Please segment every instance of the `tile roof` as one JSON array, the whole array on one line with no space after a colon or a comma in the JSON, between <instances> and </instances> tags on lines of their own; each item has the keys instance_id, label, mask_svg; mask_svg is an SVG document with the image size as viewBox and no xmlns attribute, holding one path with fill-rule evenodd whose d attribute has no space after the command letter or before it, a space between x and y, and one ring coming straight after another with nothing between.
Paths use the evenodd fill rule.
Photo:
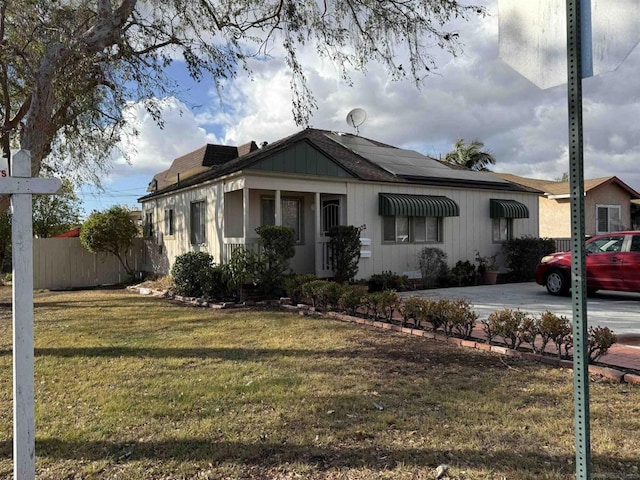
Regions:
<instances>
[{"instance_id":1,"label":"tile roof","mask_svg":"<svg viewBox=\"0 0 640 480\"><path fill-rule=\"evenodd\" d=\"M342 134L318 129L308 128L258 149L253 141L240 147L224 147L237 151L238 155L224 158L221 154L216 161L199 171L206 164L201 159L206 156L204 147L174 160L174 164L165 176L165 183L158 182L158 190L140 199L142 200L161 194L189 187L210 180L239 171L249 169L255 164L298 143L305 142L329 158L357 179L376 182L385 182L496 189L501 190L537 192L526 186L517 185L502 179L489 172L474 172L469 170L465 176L455 172L460 169L447 167L447 164L425 156L425 162L434 162L441 165L440 171L445 173L437 177L425 178L406 175L395 175L351 148L340 143L336 138L342 136L346 138L355 136L348 134ZM381 148L392 155L395 150L400 154L408 151L370 139L364 139L367 143ZM180 176L180 182L171 176L170 172L189 167L194 174L187 178ZM218 148L222 146L211 146Z\"/></svg>"}]
</instances>

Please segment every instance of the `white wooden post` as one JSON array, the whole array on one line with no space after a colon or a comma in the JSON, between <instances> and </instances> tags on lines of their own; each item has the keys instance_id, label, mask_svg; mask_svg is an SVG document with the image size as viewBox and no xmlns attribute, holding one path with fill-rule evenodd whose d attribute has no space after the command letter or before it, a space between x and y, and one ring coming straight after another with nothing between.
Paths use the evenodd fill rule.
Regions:
<instances>
[{"instance_id":1,"label":"white wooden post","mask_svg":"<svg viewBox=\"0 0 640 480\"><path fill-rule=\"evenodd\" d=\"M32 226L32 193L50 194L57 192L61 186L60 179L50 179L31 178L31 161L29 152L21 150L13 154L11 166L11 177L0 180L0 194L10 194L12 213L12 246L13 268L12 276L13 290L13 363L14 421L13 430L14 480L31 480L35 478L35 418L34 395L34 345L33 322L33 249Z\"/></svg>"}]
</instances>

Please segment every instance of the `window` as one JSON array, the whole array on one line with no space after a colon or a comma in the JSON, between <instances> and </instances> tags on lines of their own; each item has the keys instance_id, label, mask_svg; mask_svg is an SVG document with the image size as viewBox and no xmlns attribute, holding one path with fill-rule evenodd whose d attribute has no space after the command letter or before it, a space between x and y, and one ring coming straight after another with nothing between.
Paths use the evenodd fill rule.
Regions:
<instances>
[{"instance_id":1,"label":"window","mask_svg":"<svg viewBox=\"0 0 640 480\"><path fill-rule=\"evenodd\" d=\"M281 206L282 226L287 226L293 228L295 232L296 243L302 243L303 239L302 232L303 232L302 211L302 200L298 198L283 197L281 200ZM275 198L263 197L261 200L261 225L275 225Z\"/></svg>"},{"instance_id":2,"label":"window","mask_svg":"<svg viewBox=\"0 0 640 480\"><path fill-rule=\"evenodd\" d=\"M171 207L171 209L165 209L164 214L164 232L165 236L174 236L174 211Z\"/></svg>"},{"instance_id":3,"label":"window","mask_svg":"<svg viewBox=\"0 0 640 480\"><path fill-rule=\"evenodd\" d=\"M153 220L153 212L147 212L145 215L144 233L145 237L151 238L155 236L155 232Z\"/></svg>"},{"instance_id":4,"label":"window","mask_svg":"<svg viewBox=\"0 0 640 480\"><path fill-rule=\"evenodd\" d=\"M190 234L190 239L192 244L201 244L205 243L205 239L206 219L205 215L206 211L206 205L205 201L200 201L196 202L192 202L190 206L190 225L191 229Z\"/></svg>"},{"instance_id":5,"label":"window","mask_svg":"<svg viewBox=\"0 0 640 480\"><path fill-rule=\"evenodd\" d=\"M397 243L438 243L442 241L441 232L441 217L418 217L396 216L383 216L383 241Z\"/></svg>"},{"instance_id":6,"label":"window","mask_svg":"<svg viewBox=\"0 0 640 480\"><path fill-rule=\"evenodd\" d=\"M621 223L621 207L618 205L597 205L596 222L596 233L599 234L620 231L624 229Z\"/></svg>"},{"instance_id":7,"label":"window","mask_svg":"<svg viewBox=\"0 0 640 480\"><path fill-rule=\"evenodd\" d=\"M492 218L492 238L493 242L503 242L511 240L513 235L513 219L511 218L497 217L499 218Z\"/></svg>"}]
</instances>

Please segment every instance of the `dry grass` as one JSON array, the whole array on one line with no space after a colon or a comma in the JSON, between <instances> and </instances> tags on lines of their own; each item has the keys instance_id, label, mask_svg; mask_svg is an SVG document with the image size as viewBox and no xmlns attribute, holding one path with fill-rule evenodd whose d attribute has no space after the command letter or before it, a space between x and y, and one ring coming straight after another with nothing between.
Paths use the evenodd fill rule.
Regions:
<instances>
[{"instance_id":1,"label":"dry grass","mask_svg":"<svg viewBox=\"0 0 640 480\"><path fill-rule=\"evenodd\" d=\"M448 463L452 479L573 479L573 413L571 372L455 347L450 345L323 319L312 319L275 311L215 311L182 306L120 290L35 294L37 479L205 479L431 479L436 465ZM639 478L640 424L640 388L594 380L591 386L594 478ZM0 422L0 478L12 478L11 330L5 289L0 289Z\"/></svg>"}]
</instances>

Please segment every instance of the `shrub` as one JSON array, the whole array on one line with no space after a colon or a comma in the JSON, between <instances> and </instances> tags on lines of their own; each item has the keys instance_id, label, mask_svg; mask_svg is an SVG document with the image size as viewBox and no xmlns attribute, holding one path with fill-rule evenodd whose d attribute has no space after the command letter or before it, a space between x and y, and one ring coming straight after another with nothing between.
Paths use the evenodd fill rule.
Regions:
<instances>
[{"instance_id":1,"label":"shrub","mask_svg":"<svg viewBox=\"0 0 640 480\"><path fill-rule=\"evenodd\" d=\"M432 300L426 304L426 313L425 318L432 326L434 330L444 329L445 324L449 317L452 306L452 301L448 299L441 299L439 300Z\"/></svg>"},{"instance_id":2,"label":"shrub","mask_svg":"<svg viewBox=\"0 0 640 480\"><path fill-rule=\"evenodd\" d=\"M393 315L400 305L400 297L394 290L387 290L380 292L370 292L363 296L363 302L369 316L376 320L380 318L391 323Z\"/></svg>"},{"instance_id":3,"label":"shrub","mask_svg":"<svg viewBox=\"0 0 640 480\"><path fill-rule=\"evenodd\" d=\"M232 299L236 293L232 287L229 278L227 270L223 266L215 265L202 270L199 281L202 293L203 296L211 300L219 301Z\"/></svg>"},{"instance_id":4,"label":"shrub","mask_svg":"<svg viewBox=\"0 0 640 480\"><path fill-rule=\"evenodd\" d=\"M531 318L526 313L519 310L504 309L499 311L493 312L489 315L487 320L482 322L489 344L493 341L496 336L501 336L507 347L517 350L524 341L531 341L530 334L522 332L529 332L532 326Z\"/></svg>"},{"instance_id":5,"label":"shrub","mask_svg":"<svg viewBox=\"0 0 640 480\"><path fill-rule=\"evenodd\" d=\"M295 254L295 232L293 228L285 226L265 225L255 229L260 238L259 243L259 250L258 261L255 265L257 268L257 275L258 285L264 294L272 296L280 293L282 289L282 283L285 271L288 269L288 262Z\"/></svg>"},{"instance_id":6,"label":"shrub","mask_svg":"<svg viewBox=\"0 0 640 480\"><path fill-rule=\"evenodd\" d=\"M291 298L294 303L301 303L303 296L303 285L312 281L317 280L317 277L313 274L291 274L283 278L283 288L287 296Z\"/></svg>"},{"instance_id":7,"label":"shrub","mask_svg":"<svg viewBox=\"0 0 640 480\"><path fill-rule=\"evenodd\" d=\"M328 245L331 264L335 281L342 283L348 282L354 278L358 271L358 264L360 257L360 251L361 247L360 236L364 226L358 227L341 225L330 227L328 234L330 240Z\"/></svg>"},{"instance_id":8,"label":"shrub","mask_svg":"<svg viewBox=\"0 0 640 480\"><path fill-rule=\"evenodd\" d=\"M590 363L596 362L600 357L606 354L611 346L617 342L617 336L607 327L595 326L597 327L589 327L587 341L587 350Z\"/></svg>"},{"instance_id":9,"label":"shrub","mask_svg":"<svg viewBox=\"0 0 640 480\"><path fill-rule=\"evenodd\" d=\"M476 266L468 261L458 261L454 267L449 271L449 283L454 286L468 286L477 284L477 275Z\"/></svg>"},{"instance_id":10,"label":"shrub","mask_svg":"<svg viewBox=\"0 0 640 480\"><path fill-rule=\"evenodd\" d=\"M421 327L421 321L426 318L427 307L425 299L418 297L412 297L405 298L398 309L402 318L403 326L408 326L411 319L415 327Z\"/></svg>"},{"instance_id":11,"label":"shrub","mask_svg":"<svg viewBox=\"0 0 640 480\"><path fill-rule=\"evenodd\" d=\"M419 268L421 272L423 282L426 287L434 287L440 285L448 276L448 267L446 261L448 255L439 248L429 247L425 247L418 256L419 262Z\"/></svg>"},{"instance_id":12,"label":"shrub","mask_svg":"<svg viewBox=\"0 0 640 480\"><path fill-rule=\"evenodd\" d=\"M555 240L548 238L541 238L526 236L525 237L509 240L502 244L502 252L505 258L506 265L510 270L508 277L510 281L529 281L534 279L537 265L542 257L548 254L556 251Z\"/></svg>"},{"instance_id":13,"label":"shrub","mask_svg":"<svg viewBox=\"0 0 640 480\"><path fill-rule=\"evenodd\" d=\"M401 275L388 271L384 271L379 274L373 274L367 282L370 291L375 292L387 290L404 291L408 289L409 285L409 278L405 275Z\"/></svg>"},{"instance_id":14,"label":"shrub","mask_svg":"<svg viewBox=\"0 0 640 480\"><path fill-rule=\"evenodd\" d=\"M302 285L303 294L311 298L314 307L323 310L328 310L337 306L342 293L342 286L338 283L325 280L313 280Z\"/></svg>"},{"instance_id":15,"label":"shrub","mask_svg":"<svg viewBox=\"0 0 640 480\"><path fill-rule=\"evenodd\" d=\"M367 293L367 287L364 285L344 285L338 304L339 308L346 311L350 314L355 314L358 308L363 303L362 299Z\"/></svg>"},{"instance_id":16,"label":"shrub","mask_svg":"<svg viewBox=\"0 0 640 480\"><path fill-rule=\"evenodd\" d=\"M534 350L539 353L544 353L547 345L551 342L555 345L558 357L561 357L561 346L565 341L566 337L570 335L571 331L571 324L567 317L563 316L559 316L549 311L547 311L541 315L537 325L537 332L541 339L539 347L534 346Z\"/></svg>"},{"instance_id":17,"label":"shrub","mask_svg":"<svg viewBox=\"0 0 640 480\"><path fill-rule=\"evenodd\" d=\"M479 315L472 310L468 301L463 299L457 299L448 303L447 307L443 312L443 326L445 334L449 336L456 334L463 338L470 338Z\"/></svg>"},{"instance_id":18,"label":"shrub","mask_svg":"<svg viewBox=\"0 0 640 480\"><path fill-rule=\"evenodd\" d=\"M199 297L203 296L202 284L206 281L207 271L213 267L213 258L210 254L203 252L188 252L177 257L171 270L171 274L174 288L177 294L192 297Z\"/></svg>"}]
</instances>

